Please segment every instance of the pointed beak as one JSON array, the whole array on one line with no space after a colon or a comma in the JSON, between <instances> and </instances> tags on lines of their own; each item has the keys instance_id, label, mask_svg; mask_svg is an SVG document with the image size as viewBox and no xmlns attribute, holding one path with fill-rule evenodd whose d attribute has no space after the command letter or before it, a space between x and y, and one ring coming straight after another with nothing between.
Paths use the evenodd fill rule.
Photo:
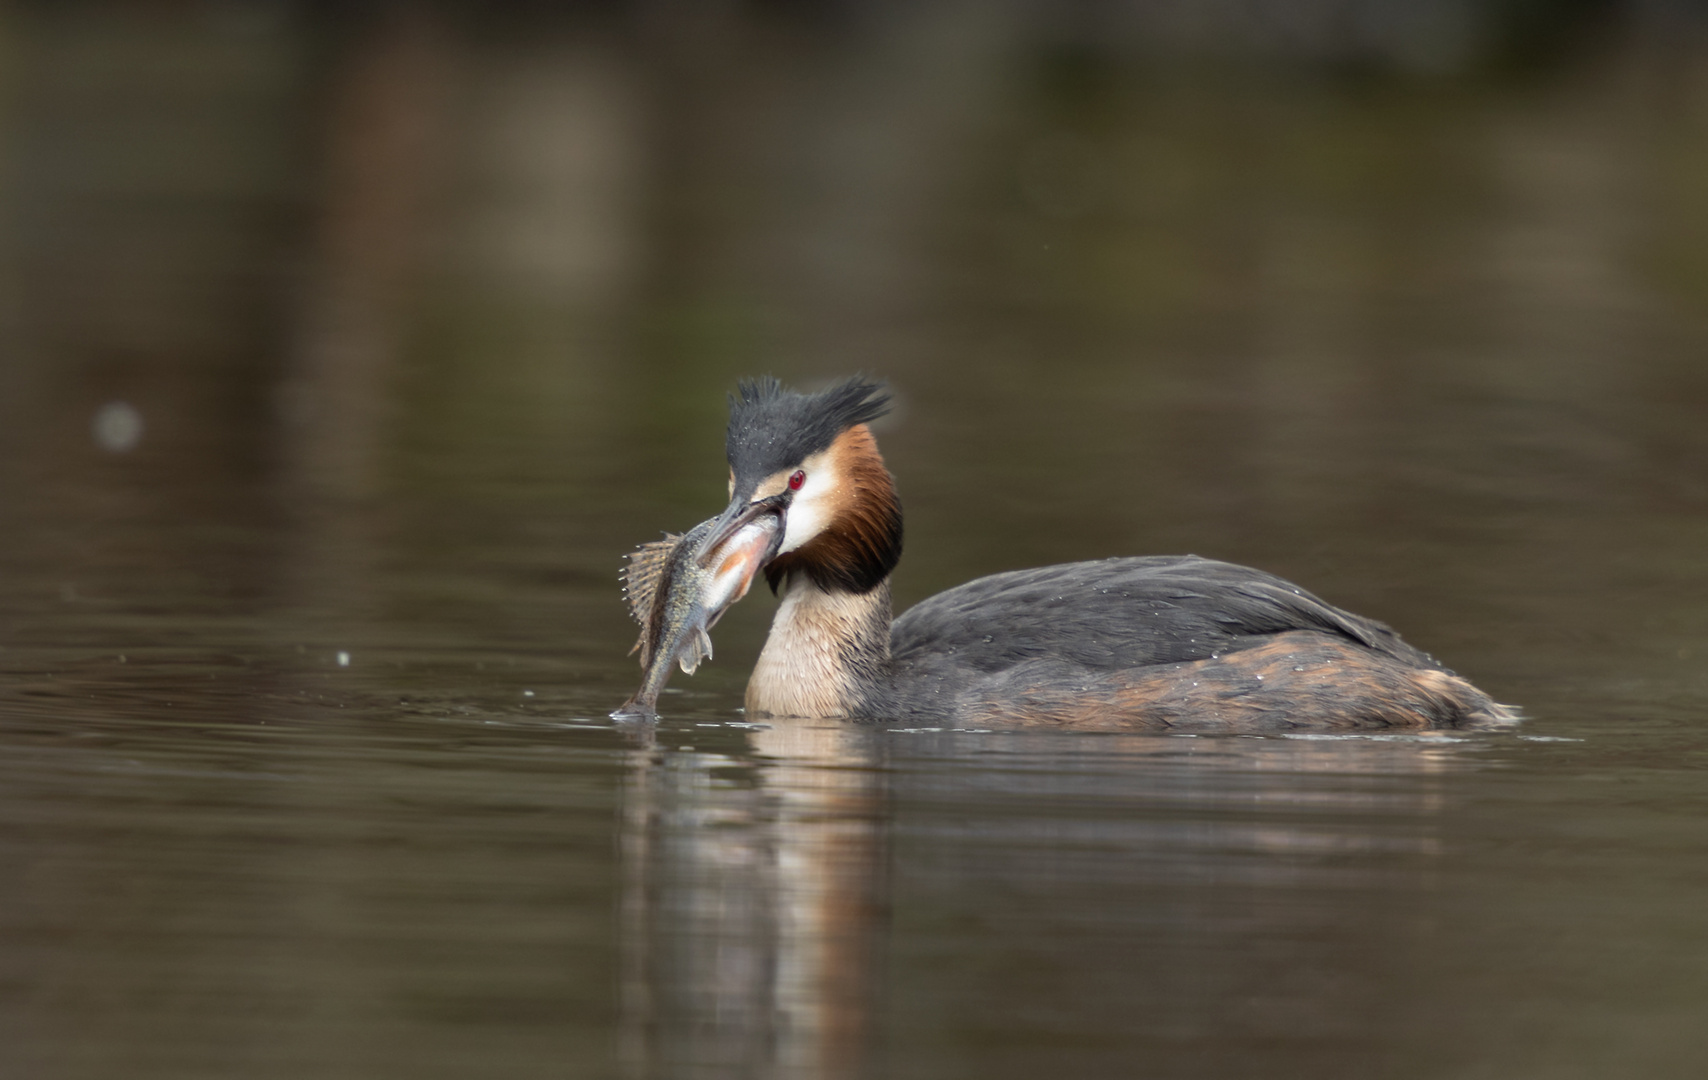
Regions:
<instances>
[{"instance_id":1,"label":"pointed beak","mask_svg":"<svg viewBox=\"0 0 1708 1080\"><path fill-rule=\"evenodd\" d=\"M758 560L760 567L775 556L782 542L784 520L789 500L788 493L750 501L746 492L738 492L737 496L719 517L696 553L702 565L707 565L714 553L743 527L764 515L771 514L778 518L778 526L772 530L770 543Z\"/></svg>"}]
</instances>

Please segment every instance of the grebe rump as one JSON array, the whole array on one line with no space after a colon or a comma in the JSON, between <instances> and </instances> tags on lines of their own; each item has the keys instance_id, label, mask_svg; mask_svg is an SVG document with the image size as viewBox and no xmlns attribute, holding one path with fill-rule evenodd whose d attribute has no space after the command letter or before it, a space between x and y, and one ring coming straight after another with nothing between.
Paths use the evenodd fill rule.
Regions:
<instances>
[{"instance_id":1,"label":"grebe rump","mask_svg":"<svg viewBox=\"0 0 1708 1080\"><path fill-rule=\"evenodd\" d=\"M813 395L788 391L772 378L741 382L732 398L727 440L731 502L720 517L694 530L703 563L722 566L726 585L705 616L713 622L761 569L781 602L745 694L749 717L833 717L962 726L1063 725L1090 729L1261 730L1300 728L1454 727L1510 721L1515 714L1404 641L1386 625L1336 608L1288 582L1258 570L1188 555L1116 558L990 575L933 596L892 620L890 577L903 547L901 505L868 424L889 409L884 387L855 377ZM648 686L663 685L649 669Z\"/></svg>"}]
</instances>

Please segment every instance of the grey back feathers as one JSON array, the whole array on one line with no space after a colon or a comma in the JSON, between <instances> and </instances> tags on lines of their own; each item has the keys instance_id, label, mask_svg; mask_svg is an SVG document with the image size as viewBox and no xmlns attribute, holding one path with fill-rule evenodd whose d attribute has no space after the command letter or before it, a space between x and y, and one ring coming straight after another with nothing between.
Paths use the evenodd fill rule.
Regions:
<instances>
[{"instance_id":1,"label":"grey back feathers","mask_svg":"<svg viewBox=\"0 0 1708 1080\"><path fill-rule=\"evenodd\" d=\"M1124 558L1052 566L984 577L925 600L899 617L893 627L892 656L899 665L950 666L992 672L1038 658L1063 660L1089 668L1109 670L1199 660L1262 643L1270 635L1295 630L1313 630L1343 638L1419 667L1436 668L1438 664L1400 639L1387 625L1346 612L1275 576L1243 567L1194 556Z\"/></svg>"}]
</instances>

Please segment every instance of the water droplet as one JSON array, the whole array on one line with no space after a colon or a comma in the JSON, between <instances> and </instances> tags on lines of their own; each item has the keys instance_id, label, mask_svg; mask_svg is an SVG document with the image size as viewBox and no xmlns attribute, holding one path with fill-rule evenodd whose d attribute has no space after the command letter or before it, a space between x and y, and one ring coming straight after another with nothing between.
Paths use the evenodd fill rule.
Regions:
<instances>
[{"instance_id":1,"label":"water droplet","mask_svg":"<svg viewBox=\"0 0 1708 1080\"><path fill-rule=\"evenodd\" d=\"M112 401L98 408L92 422L92 435L97 446L104 450L115 453L125 453L135 448L140 441L144 428L143 418L135 407L124 401Z\"/></svg>"}]
</instances>

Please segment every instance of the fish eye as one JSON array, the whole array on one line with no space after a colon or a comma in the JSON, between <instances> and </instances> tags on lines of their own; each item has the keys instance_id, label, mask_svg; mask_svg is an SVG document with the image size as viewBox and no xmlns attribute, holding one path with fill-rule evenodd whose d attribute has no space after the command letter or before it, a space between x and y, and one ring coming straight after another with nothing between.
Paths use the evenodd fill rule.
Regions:
<instances>
[{"instance_id":1,"label":"fish eye","mask_svg":"<svg viewBox=\"0 0 1708 1080\"><path fill-rule=\"evenodd\" d=\"M806 478L805 470L797 470L789 477L787 486L790 491L796 491L800 490L804 483Z\"/></svg>"}]
</instances>

